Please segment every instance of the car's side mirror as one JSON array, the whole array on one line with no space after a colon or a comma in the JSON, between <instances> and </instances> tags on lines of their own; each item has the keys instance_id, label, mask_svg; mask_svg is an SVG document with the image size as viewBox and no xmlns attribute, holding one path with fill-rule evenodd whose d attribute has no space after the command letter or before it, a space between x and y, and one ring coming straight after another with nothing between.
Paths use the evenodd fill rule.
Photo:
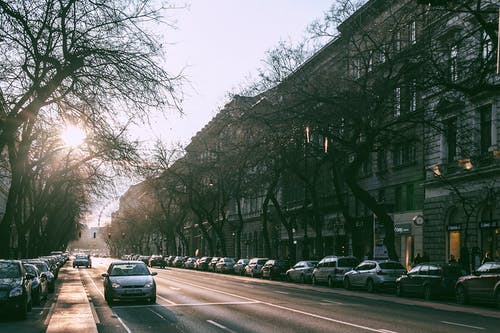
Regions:
<instances>
[{"instance_id":1,"label":"car's side mirror","mask_svg":"<svg viewBox=\"0 0 500 333\"><path fill-rule=\"evenodd\" d=\"M157 272L151 272L151 275L154 276L158 274Z\"/></svg>"},{"instance_id":2,"label":"car's side mirror","mask_svg":"<svg viewBox=\"0 0 500 333\"><path fill-rule=\"evenodd\" d=\"M107 278L105 277L109 277L109 274L107 273L102 273L101 276Z\"/></svg>"}]
</instances>

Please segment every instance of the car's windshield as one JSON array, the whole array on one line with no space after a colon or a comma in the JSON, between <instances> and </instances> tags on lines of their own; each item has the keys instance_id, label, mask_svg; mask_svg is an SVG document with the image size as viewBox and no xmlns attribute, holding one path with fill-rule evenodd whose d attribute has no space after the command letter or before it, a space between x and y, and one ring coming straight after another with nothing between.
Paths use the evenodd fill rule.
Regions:
<instances>
[{"instance_id":1,"label":"car's windshield","mask_svg":"<svg viewBox=\"0 0 500 333\"><path fill-rule=\"evenodd\" d=\"M0 263L0 278L16 278L21 277L21 274L20 269L18 264L14 263L6 262L2 262L4 263Z\"/></svg>"},{"instance_id":2,"label":"car's windshield","mask_svg":"<svg viewBox=\"0 0 500 333\"><path fill-rule=\"evenodd\" d=\"M141 275L148 275L150 274L147 268L144 264L138 263L127 263L125 264L114 264L109 274L111 276L120 276Z\"/></svg>"}]
</instances>

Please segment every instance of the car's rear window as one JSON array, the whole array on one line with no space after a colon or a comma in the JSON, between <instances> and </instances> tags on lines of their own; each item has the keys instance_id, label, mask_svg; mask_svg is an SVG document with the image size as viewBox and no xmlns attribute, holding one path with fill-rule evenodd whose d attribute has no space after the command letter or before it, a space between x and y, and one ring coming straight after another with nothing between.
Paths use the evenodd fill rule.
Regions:
<instances>
[{"instance_id":1,"label":"car's rear window","mask_svg":"<svg viewBox=\"0 0 500 333\"><path fill-rule=\"evenodd\" d=\"M381 269L405 269L403 265L402 267L402 264L394 262L386 262L384 263L380 263L379 265Z\"/></svg>"},{"instance_id":2,"label":"car's rear window","mask_svg":"<svg viewBox=\"0 0 500 333\"><path fill-rule=\"evenodd\" d=\"M354 258L340 258L338 261L338 266L341 267L355 267L357 264L357 260Z\"/></svg>"}]
</instances>

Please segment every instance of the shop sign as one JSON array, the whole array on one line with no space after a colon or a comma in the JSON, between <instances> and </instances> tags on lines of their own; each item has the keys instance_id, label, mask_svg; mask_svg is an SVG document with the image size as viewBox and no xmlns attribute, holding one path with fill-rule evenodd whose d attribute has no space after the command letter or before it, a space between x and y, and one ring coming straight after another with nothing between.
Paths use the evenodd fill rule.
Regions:
<instances>
[{"instance_id":1,"label":"shop sign","mask_svg":"<svg viewBox=\"0 0 500 333\"><path fill-rule=\"evenodd\" d=\"M447 228L448 231L456 231L461 230L461 225L448 225Z\"/></svg>"},{"instance_id":2,"label":"shop sign","mask_svg":"<svg viewBox=\"0 0 500 333\"><path fill-rule=\"evenodd\" d=\"M395 225L395 229L394 227L395 233L402 234L407 234L411 233L411 223L407 223L405 224L401 224Z\"/></svg>"},{"instance_id":3,"label":"shop sign","mask_svg":"<svg viewBox=\"0 0 500 333\"><path fill-rule=\"evenodd\" d=\"M498 225L497 221L492 221L488 222L481 222L480 224L480 228L484 229L491 228L497 228L498 226Z\"/></svg>"}]
</instances>

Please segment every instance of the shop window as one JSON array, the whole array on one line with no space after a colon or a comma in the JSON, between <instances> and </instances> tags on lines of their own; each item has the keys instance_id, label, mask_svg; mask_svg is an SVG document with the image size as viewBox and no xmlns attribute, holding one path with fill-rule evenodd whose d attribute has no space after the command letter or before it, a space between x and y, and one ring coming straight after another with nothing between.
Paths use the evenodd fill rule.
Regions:
<instances>
[{"instance_id":1,"label":"shop window","mask_svg":"<svg viewBox=\"0 0 500 333\"><path fill-rule=\"evenodd\" d=\"M460 258L460 231L449 231L449 257Z\"/></svg>"}]
</instances>

